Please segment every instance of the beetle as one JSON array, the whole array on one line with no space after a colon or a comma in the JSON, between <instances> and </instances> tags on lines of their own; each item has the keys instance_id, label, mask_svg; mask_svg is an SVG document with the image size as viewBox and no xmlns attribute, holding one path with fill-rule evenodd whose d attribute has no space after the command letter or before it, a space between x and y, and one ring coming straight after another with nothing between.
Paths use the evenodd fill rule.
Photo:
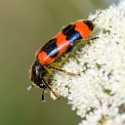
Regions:
<instances>
[{"instance_id":1,"label":"beetle","mask_svg":"<svg viewBox=\"0 0 125 125\"><path fill-rule=\"evenodd\" d=\"M78 41L79 41L86 38L91 34L94 29L95 25L93 22L95 19L92 20L79 20L72 23L71 23L63 28L60 32L51 39L50 40L46 42L46 44L39 48L36 52L35 57L36 55L36 60L31 67L30 74L30 78L33 83L33 85L28 87L28 91L29 90L34 86L38 86L36 87L43 89L42 96L42 101L44 101L44 92L46 88L47 88L53 93L58 100L59 96L56 92L55 93L52 89L51 85L52 85L51 81L54 70L58 70L74 76L75 74L63 70L59 68L58 67L57 63L60 65L66 61L68 59L63 57L63 56L68 55L69 52L74 48ZM98 16L100 14L99 12Z\"/></svg>"}]
</instances>

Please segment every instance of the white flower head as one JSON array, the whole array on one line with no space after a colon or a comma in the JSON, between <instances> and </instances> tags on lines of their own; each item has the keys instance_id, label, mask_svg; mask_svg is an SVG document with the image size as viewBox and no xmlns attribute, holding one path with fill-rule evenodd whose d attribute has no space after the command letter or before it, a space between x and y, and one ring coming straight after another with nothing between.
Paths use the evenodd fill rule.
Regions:
<instances>
[{"instance_id":1,"label":"white flower head","mask_svg":"<svg viewBox=\"0 0 125 125\"><path fill-rule=\"evenodd\" d=\"M69 72L78 73L81 75L79 76L71 76L57 71L54 76L53 87L52 85L53 90L57 92L62 96L68 98L68 103L72 105L72 110L77 110L77 114L84 120L78 125L121 125L125 124L125 0L116 5L111 5L108 9L100 11L101 13L94 22L96 26L91 36L94 37L98 36L99 38L89 42L85 44L81 51L77 51L75 58L70 58L65 64L62 68L63 69ZM98 12L94 15L90 15L89 19L93 19Z\"/></svg>"}]
</instances>

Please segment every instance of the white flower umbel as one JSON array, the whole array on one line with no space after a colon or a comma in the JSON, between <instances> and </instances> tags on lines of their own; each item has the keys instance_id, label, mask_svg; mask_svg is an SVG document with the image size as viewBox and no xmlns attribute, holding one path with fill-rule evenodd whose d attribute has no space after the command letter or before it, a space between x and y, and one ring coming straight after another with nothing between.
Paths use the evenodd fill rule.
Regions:
<instances>
[{"instance_id":1,"label":"white flower umbel","mask_svg":"<svg viewBox=\"0 0 125 125\"><path fill-rule=\"evenodd\" d=\"M62 96L68 98L68 103L72 105L72 110L77 110L77 115L84 119L79 125L125 125L125 1L121 1L118 5L111 5L108 9L100 11L101 13L94 22L96 25L94 32L90 37L94 37L98 36L99 38L89 42L80 50L82 51L77 51L74 58L69 58L69 59L62 68L68 72L79 73L81 76L71 76L61 72L57 70L54 76L53 86L53 90L57 92ZM90 15L89 19L93 19L97 14L98 12L94 15Z\"/></svg>"}]
</instances>

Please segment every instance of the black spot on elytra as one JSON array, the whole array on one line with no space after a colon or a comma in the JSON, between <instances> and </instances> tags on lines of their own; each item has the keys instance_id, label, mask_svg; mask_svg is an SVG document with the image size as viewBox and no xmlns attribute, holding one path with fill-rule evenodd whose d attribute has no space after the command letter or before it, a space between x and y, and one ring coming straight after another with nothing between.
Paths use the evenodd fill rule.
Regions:
<instances>
[{"instance_id":1,"label":"black spot on elytra","mask_svg":"<svg viewBox=\"0 0 125 125\"><path fill-rule=\"evenodd\" d=\"M56 57L59 52L59 49L57 45L56 46L57 38L54 38L50 40L41 48L41 53L43 51L47 53L48 56L52 58Z\"/></svg>"},{"instance_id":2,"label":"black spot on elytra","mask_svg":"<svg viewBox=\"0 0 125 125\"><path fill-rule=\"evenodd\" d=\"M74 25L70 24L69 25L62 29L62 33L66 36L66 40L68 40L70 42L74 42L74 41L82 39L82 38L81 34L77 31L75 29L76 25L72 24Z\"/></svg>"},{"instance_id":3,"label":"black spot on elytra","mask_svg":"<svg viewBox=\"0 0 125 125\"><path fill-rule=\"evenodd\" d=\"M88 20L84 20L86 21L83 21L89 28L91 31L94 29L94 25L92 21Z\"/></svg>"}]
</instances>

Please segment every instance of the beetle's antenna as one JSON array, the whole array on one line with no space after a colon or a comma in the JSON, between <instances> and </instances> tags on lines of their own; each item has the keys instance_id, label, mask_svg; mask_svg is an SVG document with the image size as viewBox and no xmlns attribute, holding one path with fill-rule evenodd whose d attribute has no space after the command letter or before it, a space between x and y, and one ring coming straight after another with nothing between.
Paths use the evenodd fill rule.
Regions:
<instances>
[{"instance_id":1,"label":"beetle's antenna","mask_svg":"<svg viewBox=\"0 0 125 125\"><path fill-rule=\"evenodd\" d=\"M43 102L47 101L45 99L44 93L46 88L44 88L42 94L42 99L41 97L42 102Z\"/></svg>"},{"instance_id":2,"label":"beetle's antenna","mask_svg":"<svg viewBox=\"0 0 125 125\"><path fill-rule=\"evenodd\" d=\"M93 20L92 18L92 22L96 20L96 18L103 12L100 11L96 16Z\"/></svg>"}]
</instances>

